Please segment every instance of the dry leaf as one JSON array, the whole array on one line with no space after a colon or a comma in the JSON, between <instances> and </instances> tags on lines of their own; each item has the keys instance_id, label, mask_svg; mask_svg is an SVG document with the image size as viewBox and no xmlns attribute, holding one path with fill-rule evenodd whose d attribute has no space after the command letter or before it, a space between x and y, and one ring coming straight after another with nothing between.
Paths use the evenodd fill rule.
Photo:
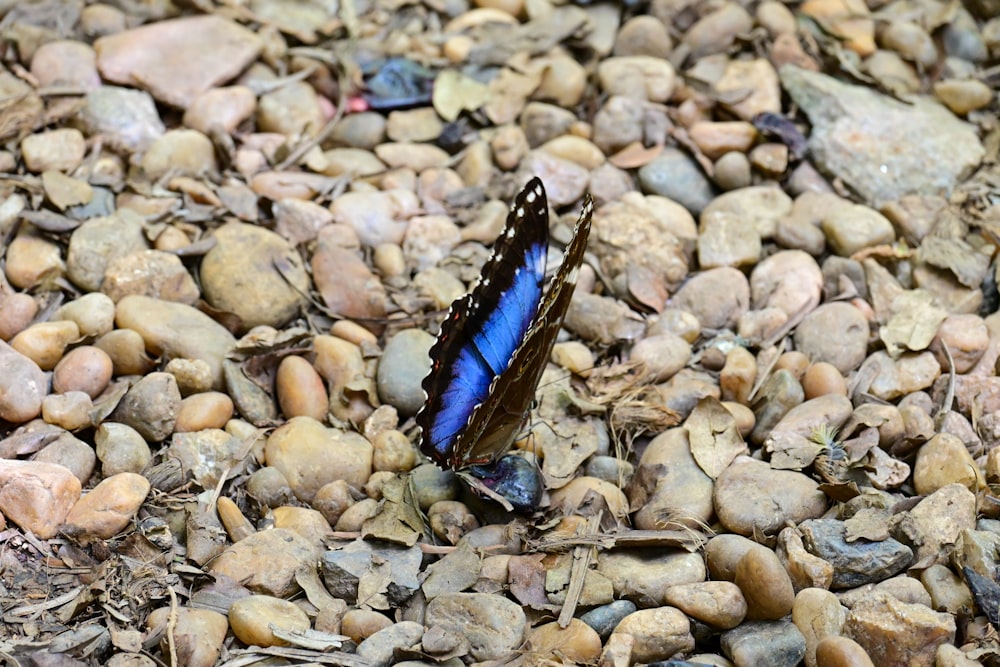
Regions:
<instances>
[{"instance_id":1,"label":"dry leaf","mask_svg":"<svg viewBox=\"0 0 1000 667\"><path fill-rule=\"evenodd\" d=\"M621 169L630 169L642 167L652 161L662 153L665 145L659 144L647 148L641 142L635 141L608 158L608 160L612 165Z\"/></svg>"},{"instance_id":2,"label":"dry leaf","mask_svg":"<svg viewBox=\"0 0 1000 667\"><path fill-rule=\"evenodd\" d=\"M961 285L966 287L975 288L981 285L989 269L990 256L978 251L965 240L957 238L942 238L935 236L928 236L922 241L919 251L919 259L932 266L950 271Z\"/></svg>"},{"instance_id":3,"label":"dry leaf","mask_svg":"<svg viewBox=\"0 0 1000 667\"><path fill-rule=\"evenodd\" d=\"M490 98L488 86L454 70L444 70L437 77L434 85L432 101L434 108L443 119L449 122L455 121L463 111L475 111L485 104Z\"/></svg>"},{"instance_id":4,"label":"dry leaf","mask_svg":"<svg viewBox=\"0 0 1000 667\"><path fill-rule=\"evenodd\" d=\"M714 397L707 397L700 400L684 424L688 432L692 455L699 467L712 479L716 479L738 455L748 453L748 448L739 432L733 415Z\"/></svg>"},{"instance_id":5,"label":"dry leaf","mask_svg":"<svg viewBox=\"0 0 1000 667\"><path fill-rule=\"evenodd\" d=\"M892 315L887 323L879 329L879 336L885 345L888 353L894 358L898 358L905 350L920 351L927 349L937 333L940 323L947 317L947 312L937 304L934 295L927 290L917 289L904 292L892 301Z\"/></svg>"}]
</instances>

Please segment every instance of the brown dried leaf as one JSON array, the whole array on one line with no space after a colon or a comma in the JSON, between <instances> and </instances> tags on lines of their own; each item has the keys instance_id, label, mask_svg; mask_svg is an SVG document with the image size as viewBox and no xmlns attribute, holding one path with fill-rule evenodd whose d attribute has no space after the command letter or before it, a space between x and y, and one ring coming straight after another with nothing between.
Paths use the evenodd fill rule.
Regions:
<instances>
[{"instance_id":1,"label":"brown dried leaf","mask_svg":"<svg viewBox=\"0 0 1000 667\"><path fill-rule=\"evenodd\" d=\"M383 501L378 514L364 522L361 532L363 539L378 539L410 547L417 543L423 532L423 521L416 509L417 505L407 480L401 477L389 481L382 487Z\"/></svg>"},{"instance_id":2,"label":"brown dried leaf","mask_svg":"<svg viewBox=\"0 0 1000 667\"><path fill-rule=\"evenodd\" d=\"M906 350L919 351L926 350L934 338L941 323L947 315L947 310L938 306L934 294L921 288L904 292L895 298L892 303L892 314L887 323L879 329L879 336L885 345L888 353L895 359Z\"/></svg>"},{"instance_id":3,"label":"brown dried leaf","mask_svg":"<svg viewBox=\"0 0 1000 667\"><path fill-rule=\"evenodd\" d=\"M508 579L510 592L522 606L535 607L542 607L549 604L545 589L545 569L541 562L546 554L531 554L511 557L508 566Z\"/></svg>"},{"instance_id":4,"label":"brown dried leaf","mask_svg":"<svg viewBox=\"0 0 1000 667\"><path fill-rule=\"evenodd\" d=\"M432 102L434 108L443 119L449 122L455 121L463 111L474 111L482 106L490 99L489 88L484 84L455 70L448 69L441 72L435 80L433 91Z\"/></svg>"},{"instance_id":5,"label":"brown dried leaf","mask_svg":"<svg viewBox=\"0 0 1000 667\"><path fill-rule=\"evenodd\" d=\"M663 143L646 148L641 142L635 141L608 158L608 162L621 169L631 169L641 167L651 162L662 153L664 147Z\"/></svg>"},{"instance_id":6,"label":"brown dried leaf","mask_svg":"<svg viewBox=\"0 0 1000 667\"><path fill-rule=\"evenodd\" d=\"M862 508L850 518L844 521L845 531L844 539L848 542L853 542L860 539L876 542L880 542L889 538L889 521L892 517L892 513L888 510L879 508Z\"/></svg>"},{"instance_id":7,"label":"brown dried leaf","mask_svg":"<svg viewBox=\"0 0 1000 667\"><path fill-rule=\"evenodd\" d=\"M428 601L443 594L463 591L474 585L479 579L481 567L481 558L467 542L462 542L455 550L427 568L428 575L420 587Z\"/></svg>"},{"instance_id":8,"label":"brown dried leaf","mask_svg":"<svg viewBox=\"0 0 1000 667\"><path fill-rule=\"evenodd\" d=\"M960 284L966 287L975 288L981 285L989 269L990 256L978 251L974 247L964 240L959 238L943 238L931 235L924 238L919 249L919 259L932 266L949 271L953 274Z\"/></svg>"},{"instance_id":9,"label":"brown dried leaf","mask_svg":"<svg viewBox=\"0 0 1000 667\"><path fill-rule=\"evenodd\" d=\"M910 477L910 466L903 462L891 457L882 449L875 447L871 451L866 474L874 487L882 490L899 487Z\"/></svg>"},{"instance_id":10,"label":"brown dried leaf","mask_svg":"<svg viewBox=\"0 0 1000 667\"><path fill-rule=\"evenodd\" d=\"M738 455L748 453L748 448L739 432L733 415L714 397L705 397L700 400L684 424L688 431L692 455L699 466L711 479L716 479Z\"/></svg>"}]
</instances>

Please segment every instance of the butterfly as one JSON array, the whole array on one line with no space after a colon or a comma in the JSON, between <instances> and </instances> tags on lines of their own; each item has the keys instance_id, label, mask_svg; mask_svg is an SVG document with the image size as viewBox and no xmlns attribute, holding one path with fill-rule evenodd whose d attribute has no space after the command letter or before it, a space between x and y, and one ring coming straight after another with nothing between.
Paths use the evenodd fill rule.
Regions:
<instances>
[{"instance_id":1,"label":"butterfly","mask_svg":"<svg viewBox=\"0 0 1000 667\"><path fill-rule=\"evenodd\" d=\"M421 430L420 450L443 469L459 470L470 468L480 479L506 478L506 467L519 465L506 459L503 468L492 468L509 449L532 404L537 385L546 366L571 299L588 240L594 204L589 195L585 197L583 209L560 267L545 291L545 274L549 235L547 198L541 179L533 178L515 198L504 228L472 291L454 302L429 353L432 368L422 383L427 399L415 419Z\"/></svg>"}]
</instances>

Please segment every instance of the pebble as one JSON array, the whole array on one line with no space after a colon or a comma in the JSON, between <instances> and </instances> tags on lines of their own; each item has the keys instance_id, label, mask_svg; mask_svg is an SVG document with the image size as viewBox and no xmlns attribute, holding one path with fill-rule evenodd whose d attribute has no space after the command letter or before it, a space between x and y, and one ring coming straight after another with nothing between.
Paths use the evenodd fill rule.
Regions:
<instances>
[{"instance_id":1,"label":"pebble","mask_svg":"<svg viewBox=\"0 0 1000 667\"><path fill-rule=\"evenodd\" d=\"M716 629L727 630L739 625L747 616L748 602L738 585L727 581L708 581L674 586L666 590L665 603L681 609L687 615Z\"/></svg>"},{"instance_id":2,"label":"pebble","mask_svg":"<svg viewBox=\"0 0 1000 667\"><path fill-rule=\"evenodd\" d=\"M158 180L168 175L199 177L217 171L217 165L212 141L205 135L195 130L187 129L169 130L154 140L142 158L142 168L151 180Z\"/></svg>"},{"instance_id":3,"label":"pebble","mask_svg":"<svg viewBox=\"0 0 1000 667\"><path fill-rule=\"evenodd\" d=\"M150 483L141 475L129 472L122 472L105 479L81 498L73 507L66 517L64 531L85 542L95 539L102 540L111 538L129 526L150 491Z\"/></svg>"},{"instance_id":4,"label":"pebble","mask_svg":"<svg viewBox=\"0 0 1000 667\"><path fill-rule=\"evenodd\" d=\"M258 127L261 131L278 133L289 137L314 136L323 127L325 119L322 107L315 89L305 81L297 81L263 94L258 100L256 118Z\"/></svg>"},{"instance_id":5,"label":"pebble","mask_svg":"<svg viewBox=\"0 0 1000 667\"><path fill-rule=\"evenodd\" d=\"M257 99L252 90L245 86L233 86L213 88L198 95L184 111L183 124L208 136L218 128L230 134L244 121L253 115L257 107Z\"/></svg>"},{"instance_id":6,"label":"pebble","mask_svg":"<svg viewBox=\"0 0 1000 667\"><path fill-rule=\"evenodd\" d=\"M625 617L615 629L613 635L628 635L633 638L632 659L637 662L646 663L669 659L679 653L691 651L694 647L694 639L691 633L690 623L684 613L674 607L659 607L639 610Z\"/></svg>"},{"instance_id":7,"label":"pebble","mask_svg":"<svg viewBox=\"0 0 1000 667\"><path fill-rule=\"evenodd\" d=\"M317 491L324 485L336 480L343 480L356 489L364 487L372 471L373 446L359 434L328 427L309 417L293 417L277 429L268 437L264 452L266 464L277 468L285 477L293 493L304 502L311 502ZM329 461L329 465L318 467L314 464L319 460Z\"/></svg>"},{"instance_id":8,"label":"pebble","mask_svg":"<svg viewBox=\"0 0 1000 667\"><path fill-rule=\"evenodd\" d=\"M121 422L133 428L149 442L163 441L172 433L181 401L175 378L170 374L162 372L155 372L142 377L130 388L112 414L111 419Z\"/></svg>"},{"instance_id":9,"label":"pebble","mask_svg":"<svg viewBox=\"0 0 1000 667\"><path fill-rule=\"evenodd\" d=\"M403 664L394 662L397 652L407 650L419 642L424 634L424 628L420 623L404 620L389 626L372 634L358 644L356 651L358 657L375 667L388 667L393 664Z\"/></svg>"},{"instance_id":10,"label":"pebble","mask_svg":"<svg viewBox=\"0 0 1000 667\"><path fill-rule=\"evenodd\" d=\"M113 259L107 266L101 290L116 302L131 294L138 294L169 301L191 304L195 304L200 297L199 288L177 255L159 250L141 250Z\"/></svg>"},{"instance_id":11,"label":"pebble","mask_svg":"<svg viewBox=\"0 0 1000 667\"><path fill-rule=\"evenodd\" d=\"M18 292L0 298L0 340L7 342L31 323L38 311L38 304L33 297L27 294Z\"/></svg>"},{"instance_id":12,"label":"pebble","mask_svg":"<svg viewBox=\"0 0 1000 667\"><path fill-rule=\"evenodd\" d=\"M932 602L930 606L934 609L956 614L963 608L972 608L973 603L972 594L969 588L962 578L945 565L939 564L933 564L921 573L920 580L929 594Z\"/></svg>"},{"instance_id":13,"label":"pebble","mask_svg":"<svg viewBox=\"0 0 1000 667\"><path fill-rule=\"evenodd\" d=\"M102 465L102 474L106 477L126 472L140 473L150 461L152 457L150 449L144 438L134 429L126 425L113 422L104 422L95 429L94 440L96 455Z\"/></svg>"},{"instance_id":14,"label":"pebble","mask_svg":"<svg viewBox=\"0 0 1000 667\"><path fill-rule=\"evenodd\" d=\"M421 384L429 369L428 352L434 341L433 337L421 329L407 329L390 338L380 359L376 376L379 395L384 402L395 407L402 415L413 415L423 406L425 399Z\"/></svg>"},{"instance_id":15,"label":"pebble","mask_svg":"<svg viewBox=\"0 0 1000 667\"><path fill-rule=\"evenodd\" d=\"M181 400L174 427L174 433L182 433L214 428L222 429L232 417L234 412L233 400L227 395L220 392L205 392L189 396Z\"/></svg>"},{"instance_id":16,"label":"pebble","mask_svg":"<svg viewBox=\"0 0 1000 667\"><path fill-rule=\"evenodd\" d=\"M62 128L29 135L20 143L22 156L26 166L31 172L40 173L51 170L70 172L79 165L85 155L85 142L83 134L78 129Z\"/></svg>"},{"instance_id":17,"label":"pebble","mask_svg":"<svg viewBox=\"0 0 1000 667\"><path fill-rule=\"evenodd\" d=\"M208 363L212 371L213 389L223 388L222 361L235 345L235 339L229 331L205 314L190 306L139 295L130 295L118 302L116 309L116 323L119 328L134 330L141 336L147 349L156 354L161 354L169 358L177 357L202 360Z\"/></svg>"},{"instance_id":18,"label":"pebble","mask_svg":"<svg viewBox=\"0 0 1000 667\"><path fill-rule=\"evenodd\" d=\"M327 414L329 400L324 382L314 367L303 357L291 355L283 358L278 367L275 382L275 391L279 405L286 418L301 416L309 417L317 421L323 421Z\"/></svg>"},{"instance_id":19,"label":"pebble","mask_svg":"<svg viewBox=\"0 0 1000 667\"><path fill-rule=\"evenodd\" d=\"M252 595L235 601L228 610L229 625L234 635L246 645L266 647L275 646L286 646L287 642L275 636L272 628L287 632L304 632L310 629L310 621L305 612L292 602L278 598L265 595Z\"/></svg>"},{"instance_id":20,"label":"pebble","mask_svg":"<svg viewBox=\"0 0 1000 667\"><path fill-rule=\"evenodd\" d=\"M296 573L300 568L314 568L320 556L320 548L314 541L302 537L293 531L276 528L255 533L230 546L211 562L209 569L214 575L224 575L240 582L252 591L281 598L290 597L301 589L295 579Z\"/></svg>"},{"instance_id":21,"label":"pebble","mask_svg":"<svg viewBox=\"0 0 1000 667\"><path fill-rule=\"evenodd\" d=\"M93 449L89 444L80 440L69 433L64 432L47 444L33 456L32 460L43 462L59 464L67 468L84 484L89 480L95 467L96 459Z\"/></svg>"},{"instance_id":22,"label":"pebble","mask_svg":"<svg viewBox=\"0 0 1000 667\"><path fill-rule=\"evenodd\" d=\"M873 663L880 665L895 664L935 664L935 654L939 645L955 641L955 619L951 615L933 611L922 605L902 602L890 595L882 594L860 600L849 612L844 627L844 635L858 643L865 651Z\"/></svg>"},{"instance_id":23,"label":"pebble","mask_svg":"<svg viewBox=\"0 0 1000 667\"><path fill-rule=\"evenodd\" d=\"M91 416L94 406L93 402L88 394L80 391L72 391L61 394L50 394L43 399L42 406L42 418L47 423L57 425L69 431L74 431L92 426L93 424Z\"/></svg>"},{"instance_id":24,"label":"pebble","mask_svg":"<svg viewBox=\"0 0 1000 667\"><path fill-rule=\"evenodd\" d=\"M114 330L103 335L95 341L95 346L107 353L113 362L114 375L138 375L148 371L154 366L154 362L147 356L144 342L140 334L130 329L124 328Z\"/></svg>"},{"instance_id":25,"label":"pebble","mask_svg":"<svg viewBox=\"0 0 1000 667\"><path fill-rule=\"evenodd\" d=\"M663 196L680 204L694 214L699 214L713 199L715 192L713 185L694 161L683 151L673 148L665 148L658 157L638 169L638 181L643 192ZM602 146L606 153L608 147ZM595 136L595 143L600 145Z\"/></svg>"},{"instance_id":26,"label":"pebble","mask_svg":"<svg viewBox=\"0 0 1000 667\"><path fill-rule=\"evenodd\" d=\"M712 500L713 480L700 469L692 455L686 428L674 428L660 434L650 442L639 461L632 481L628 487L629 499L632 507L639 507L633 518L636 529L659 530L682 526L694 529L697 525L709 522L714 512Z\"/></svg>"},{"instance_id":27,"label":"pebble","mask_svg":"<svg viewBox=\"0 0 1000 667\"><path fill-rule=\"evenodd\" d=\"M509 654L520 646L527 630L527 622L524 611L517 603L499 596L471 593L447 593L437 597L427 603L424 623L430 633L435 630L464 637L470 645L469 656L478 661L499 659Z\"/></svg>"},{"instance_id":28,"label":"pebble","mask_svg":"<svg viewBox=\"0 0 1000 667\"><path fill-rule=\"evenodd\" d=\"M91 46L79 41L57 39L38 46L31 60L31 73L37 80L41 87L53 87L66 86L86 91L100 86L100 78L96 68L96 56Z\"/></svg>"},{"instance_id":29,"label":"pebble","mask_svg":"<svg viewBox=\"0 0 1000 667\"><path fill-rule=\"evenodd\" d=\"M16 424L26 422L40 415L43 400L48 393L49 382L46 375L35 362L6 343L0 341L0 418Z\"/></svg>"},{"instance_id":30,"label":"pebble","mask_svg":"<svg viewBox=\"0 0 1000 667\"><path fill-rule=\"evenodd\" d=\"M373 470L378 471L387 471L396 473L407 472L415 467L417 462L417 454L415 449L404 433L394 429L387 429L377 434L373 439Z\"/></svg>"},{"instance_id":31,"label":"pebble","mask_svg":"<svg viewBox=\"0 0 1000 667\"><path fill-rule=\"evenodd\" d=\"M776 71L771 63L765 59L754 60L729 60L721 78L715 82L715 93L724 99L735 93L738 101L722 103L724 107L743 120L750 121L760 113L781 113L781 88Z\"/></svg>"},{"instance_id":32,"label":"pebble","mask_svg":"<svg viewBox=\"0 0 1000 667\"><path fill-rule=\"evenodd\" d=\"M611 634L616 626L626 617L636 611L636 605L628 600L617 600L608 604L596 607L582 614L579 619L592 628L605 641Z\"/></svg>"},{"instance_id":33,"label":"pebble","mask_svg":"<svg viewBox=\"0 0 1000 667\"><path fill-rule=\"evenodd\" d=\"M737 36L749 32L753 26L753 19L741 6L734 4L726 4L705 15L692 25L684 34L682 42L690 51L690 57L694 60L698 60L705 56L724 52L730 48Z\"/></svg>"},{"instance_id":34,"label":"pebble","mask_svg":"<svg viewBox=\"0 0 1000 667\"><path fill-rule=\"evenodd\" d=\"M714 329L733 328L749 307L750 295L749 283L743 273L733 267L720 267L695 274L671 297L669 305L691 313L705 328Z\"/></svg>"},{"instance_id":35,"label":"pebble","mask_svg":"<svg viewBox=\"0 0 1000 667\"><path fill-rule=\"evenodd\" d=\"M247 329L259 325L281 326L297 314L306 303L304 294L309 290L309 279L298 254L290 244L275 233L257 226L241 223L230 223L215 231L216 244L203 258L200 271L201 283L207 300L215 307L236 314Z\"/></svg>"},{"instance_id":36,"label":"pebble","mask_svg":"<svg viewBox=\"0 0 1000 667\"><path fill-rule=\"evenodd\" d=\"M63 356L54 368L52 379L52 387L54 392L61 393L76 391L84 392L92 399L97 397L107 386L112 376L113 366L111 358L101 349L91 346L81 346L71 350Z\"/></svg>"},{"instance_id":37,"label":"pebble","mask_svg":"<svg viewBox=\"0 0 1000 667\"><path fill-rule=\"evenodd\" d=\"M792 67L783 67L780 79L784 88L809 117L812 127L809 142L817 167L826 173L839 178L866 201L879 202L896 200L907 193L949 191L955 187L959 178L973 170L981 161L984 150L974 130L936 102L920 100L911 105L900 105L895 101L868 88L839 82L828 76ZM905 142L910 147L904 153L892 153L891 147ZM863 3L857 2L860 11L868 13Z\"/></svg>"},{"instance_id":38,"label":"pebble","mask_svg":"<svg viewBox=\"0 0 1000 667\"><path fill-rule=\"evenodd\" d=\"M656 17L649 15L639 15L631 18L621 26L616 37L613 52L615 56L633 56L640 55L666 59L674 47L667 26Z\"/></svg>"},{"instance_id":39,"label":"pebble","mask_svg":"<svg viewBox=\"0 0 1000 667\"><path fill-rule=\"evenodd\" d=\"M639 341L632 349L629 359L642 363L651 376L652 381L659 382L667 380L682 368L686 366L691 357L691 345L681 337L669 333L650 336Z\"/></svg>"},{"instance_id":40,"label":"pebble","mask_svg":"<svg viewBox=\"0 0 1000 667\"><path fill-rule=\"evenodd\" d=\"M802 379L802 386L807 401L825 395L832 395L847 396L847 382L841 372L832 364L822 361L811 364L806 370Z\"/></svg>"},{"instance_id":41,"label":"pebble","mask_svg":"<svg viewBox=\"0 0 1000 667\"><path fill-rule=\"evenodd\" d=\"M965 445L957 436L947 433L938 433L919 448L913 470L913 483L918 494L928 495L950 484L958 483L975 492L982 488L985 482L979 469Z\"/></svg>"},{"instance_id":42,"label":"pebble","mask_svg":"<svg viewBox=\"0 0 1000 667\"><path fill-rule=\"evenodd\" d=\"M941 348L946 347L954 365L956 373L963 374L972 370L985 353L989 345L989 331L983 319L975 314L949 314L939 325L932 349L942 368L946 368L948 364L946 356Z\"/></svg>"},{"instance_id":43,"label":"pebble","mask_svg":"<svg viewBox=\"0 0 1000 667\"><path fill-rule=\"evenodd\" d=\"M733 217L714 217L701 222L701 233L698 240L698 259L701 266L708 270L720 267L739 267L756 263L761 256L762 246L760 234L752 227Z\"/></svg>"},{"instance_id":44,"label":"pebble","mask_svg":"<svg viewBox=\"0 0 1000 667\"><path fill-rule=\"evenodd\" d=\"M50 539L56 535L68 514L80 498L81 490L80 480L67 468L53 463L0 459L0 511L6 519L43 540Z\"/></svg>"},{"instance_id":45,"label":"pebble","mask_svg":"<svg viewBox=\"0 0 1000 667\"><path fill-rule=\"evenodd\" d=\"M647 56L619 56L602 60L597 69L598 80L601 87L607 94L624 96L660 103L666 102L672 95L675 83L675 75L673 67L667 60Z\"/></svg>"},{"instance_id":46,"label":"pebble","mask_svg":"<svg viewBox=\"0 0 1000 667\"><path fill-rule=\"evenodd\" d=\"M875 23L866 4L859 0L852 0L833 2L825 0L807 0L800 8L801 13L810 18L822 22L832 34L843 41L846 47L861 56L867 56L875 50Z\"/></svg>"},{"instance_id":47,"label":"pebble","mask_svg":"<svg viewBox=\"0 0 1000 667\"><path fill-rule=\"evenodd\" d=\"M364 321L377 320L385 316L387 298L385 289L379 277L367 265L358 249L358 240L353 229L344 225L331 224L318 233L316 247L311 261L312 277L315 285L328 309L339 316ZM400 254L400 261L405 262L401 248L396 244L395 248Z\"/></svg>"},{"instance_id":48,"label":"pebble","mask_svg":"<svg viewBox=\"0 0 1000 667\"><path fill-rule=\"evenodd\" d=\"M846 541L846 528L843 522L831 519L815 519L802 522L800 526L806 547L810 552L822 558L834 567L832 588L850 588L884 580L896 574L908 566L913 558L913 550L892 538L877 542L865 540Z\"/></svg>"},{"instance_id":49,"label":"pebble","mask_svg":"<svg viewBox=\"0 0 1000 667\"><path fill-rule=\"evenodd\" d=\"M933 90L935 97L953 112L959 115L964 115L983 108L990 104L993 98L993 91L985 84L976 80L945 79L934 83Z\"/></svg>"},{"instance_id":50,"label":"pebble","mask_svg":"<svg viewBox=\"0 0 1000 667\"><path fill-rule=\"evenodd\" d=\"M101 135L110 148L127 152L145 151L155 139L164 133L165 129L157 111L154 100L146 91L105 85L86 92L85 105L79 115L88 135Z\"/></svg>"},{"instance_id":51,"label":"pebble","mask_svg":"<svg viewBox=\"0 0 1000 667\"><path fill-rule=\"evenodd\" d=\"M528 637L527 641L530 647L529 660L543 660L554 655L559 655L564 659L580 663L595 663L601 654L602 644L600 637L589 625L574 617L566 628L561 628L558 622L547 623L533 628Z\"/></svg>"},{"instance_id":52,"label":"pebble","mask_svg":"<svg viewBox=\"0 0 1000 667\"><path fill-rule=\"evenodd\" d=\"M778 620L791 613L795 597L791 579L775 553L768 549L751 549L738 561L734 575L734 582L742 592L746 600L747 611L746 618L753 620Z\"/></svg>"},{"instance_id":53,"label":"pebble","mask_svg":"<svg viewBox=\"0 0 1000 667\"><path fill-rule=\"evenodd\" d=\"M720 522L729 530L744 536L756 533L775 534L789 521L796 523L819 516L826 510L826 498L812 479L800 473L788 470L774 470L767 464L741 455L716 480L714 495L715 506Z\"/></svg>"},{"instance_id":54,"label":"pebble","mask_svg":"<svg viewBox=\"0 0 1000 667\"><path fill-rule=\"evenodd\" d=\"M721 638L722 652L737 665L753 665L766 664L778 667L792 667L802 660L806 652L806 646L804 638L794 624L788 621L778 620L774 621L750 621L724 633Z\"/></svg>"},{"instance_id":55,"label":"pebble","mask_svg":"<svg viewBox=\"0 0 1000 667\"><path fill-rule=\"evenodd\" d=\"M66 259L68 277L77 285L87 291L94 292L100 289L108 266L117 258L139 251L147 249L148 245L143 232L143 219L137 214L128 209L120 209L110 216L93 218L84 222L74 230L70 238Z\"/></svg>"},{"instance_id":56,"label":"pebble","mask_svg":"<svg viewBox=\"0 0 1000 667\"><path fill-rule=\"evenodd\" d=\"M730 152L745 153L752 147L757 138L757 131L753 124L745 121L724 121L718 122L698 121L688 131L690 138L707 157L715 161Z\"/></svg>"},{"instance_id":57,"label":"pebble","mask_svg":"<svg viewBox=\"0 0 1000 667\"><path fill-rule=\"evenodd\" d=\"M828 665L832 667L874 667L874 664L862 646L850 638L838 636L828 636L817 644L815 652L817 665Z\"/></svg>"},{"instance_id":58,"label":"pebble","mask_svg":"<svg viewBox=\"0 0 1000 667\"><path fill-rule=\"evenodd\" d=\"M100 292L90 292L64 304L53 313L52 320L66 320L76 323L81 336L89 338L103 335L111 331L114 327L115 303L106 295Z\"/></svg>"},{"instance_id":59,"label":"pebble","mask_svg":"<svg viewBox=\"0 0 1000 667\"><path fill-rule=\"evenodd\" d=\"M381 192L350 192L340 196L331 205L330 210L333 215L334 222L350 225L355 231L362 245L374 247L384 243L401 244L407 227L407 220L420 212L420 203L415 193L404 190L388 190Z\"/></svg>"},{"instance_id":60,"label":"pebble","mask_svg":"<svg viewBox=\"0 0 1000 667\"><path fill-rule=\"evenodd\" d=\"M174 376L182 396L188 396L199 393L211 391L212 381L211 369L206 361L198 359L188 359L176 358L171 360L164 366L163 371Z\"/></svg>"},{"instance_id":61,"label":"pebble","mask_svg":"<svg viewBox=\"0 0 1000 667\"><path fill-rule=\"evenodd\" d=\"M955 483L941 488L924 498L910 511L905 521L900 520L897 531L901 538L916 545L916 560L921 563L947 563L960 540L960 536L974 530L973 522L975 517L976 495L962 484Z\"/></svg>"},{"instance_id":62,"label":"pebble","mask_svg":"<svg viewBox=\"0 0 1000 667\"><path fill-rule=\"evenodd\" d=\"M97 39L94 44L101 75L107 80L124 85L139 85L159 100L184 109L201 93L219 83L230 79L244 70L258 54L263 45L260 37L233 21L212 14L159 21ZM173 58L177 53L191 53L199 50L202 56L197 61Z\"/></svg>"},{"instance_id":63,"label":"pebble","mask_svg":"<svg viewBox=\"0 0 1000 667\"><path fill-rule=\"evenodd\" d=\"M223 646L229 626L226 615L207 609L194 609L183 607L162 607L153 611L146 620L146 626L151 635L163 629L163 636L160 642L160 649L165 656L171 654L171 644L178 655L184 655L186 664L192 667L211 667L216 664ZM171 623L174 618L173 634L165 632Z\"/></svg>"},{"instance_id":64,"label":"pebble","mask_svg":"<svg viewBox=\"0 0 1000 667\"><path fill-rule=\"evenodd\" d=\"M865 248L892 243L895 239L895 231L888 219L878 212L865 206L855 205L851 207L835 209L822 219L821 227L832 250L842 256L849 256Z\"/></svg>"},{"instance_id":65,"label":"pebble","mask_svg":"<svg viewBox=\"0 0 1000 667\"><path fill-rule=\"evenodd\" d=\"M821 305L804 317L794 333L796 348L815 362L828 362L845 375L859 366L866 357L869 334L868 322L860 310L847 302L829 302Z\"/></svg>"},{"instance_id":66,"label":"pebble","mask_svg":"<svg viewBox=\"0 0 1000 667\"><path fill-rule=\"evenodd\" d=\"M896 52L905 59L912 61L923 67L933 66L937 62L939 55L933 39L922 27L915 23L903 20L892 20L879 32L879 42L882 47Z\"/></svg>"},{"instance_id":67,"label":"pebble","mask_svg":"<svg viewBox=\"0 0 1000 667\"><path fill-rule=\"evenodd\" d=\"M11 339L10 346L19 353L30 359L44 371L53 370L59 361L63 358L65 351L69 344L79 339L80 335L78 327L72 321L52 321L36 323L23 330Z\"/></svg>"},{"instance_id":68,"label":"pebble","mask_svg":"<svg viewBox=\"0 0 1000 667\"><path fill-rule=\"evenodd\" d=\"M714 181L723 191L731 191L750 186L752 177L750 161L744 153L735 151L726 153L717 159L714 166L715 170Z\"/></svg>"},{"instance_id":69,"label":"pebble","mask_svg":"<svg viewBox=\"0 0 1000 667\"><path fill-rule=\"evenodd\" d=\"M847 613L836 596L828 590L810 587L802 589L796 594L792 612L792 620L805 639L806 651L804 659L807 667L815 667L824 663L819 662L816 655L818 645L828 637L838 637L841 633Z\"/></svg>"},{"instance_id":70,"label":"pebble","mask_svg":"<svg viewBox=\"0 0 1000 667\"><path fill-rule=\"evenodd\" d=\"M614 589L615 598L629 598L644 606L664 605L667 592L671 586L704 581L706 573L705 564L699 555L682 552L667 552L655 558L642 550L617 549L613 552L602 553L598 556L597 571L610 579Z\"/></svg>"}]
</instances>

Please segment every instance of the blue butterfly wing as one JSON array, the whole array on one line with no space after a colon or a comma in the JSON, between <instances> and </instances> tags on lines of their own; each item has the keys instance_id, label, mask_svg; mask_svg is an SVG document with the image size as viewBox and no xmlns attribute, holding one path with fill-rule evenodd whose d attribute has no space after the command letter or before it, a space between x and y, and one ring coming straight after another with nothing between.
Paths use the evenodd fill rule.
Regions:
<instances>
[{"instance_id":1,"label":"blue butterfly wing","mask_svg":"<svg viewBox=\"0 0 1000 667\"><path fill-rule=\"evenodd\" d=\"M548 204L541 181L536 178L529 182L515 199L504 230L496 242L493 253L484 266L480 280L470 293L453 304L430 353L432 368L422 384L428 399L416 418L422 432L421 447L423 452L443 467L456 469L464 465L465 451L471 446L463 435L474 414L489 397L495 380L505 372L536 318L542 298L548 245Z\"/></svg>"}]
</instances>

